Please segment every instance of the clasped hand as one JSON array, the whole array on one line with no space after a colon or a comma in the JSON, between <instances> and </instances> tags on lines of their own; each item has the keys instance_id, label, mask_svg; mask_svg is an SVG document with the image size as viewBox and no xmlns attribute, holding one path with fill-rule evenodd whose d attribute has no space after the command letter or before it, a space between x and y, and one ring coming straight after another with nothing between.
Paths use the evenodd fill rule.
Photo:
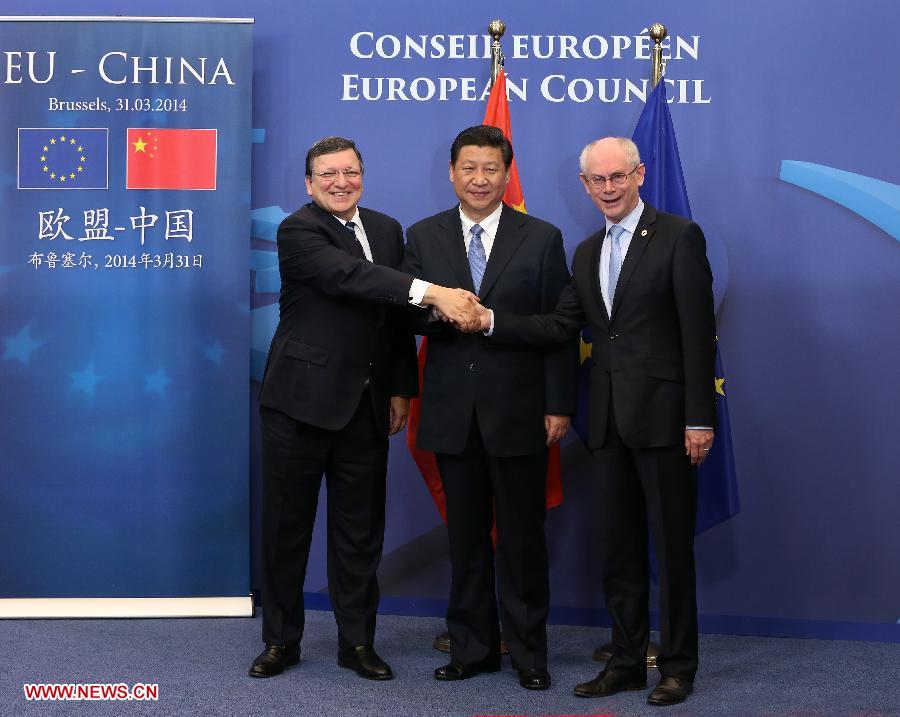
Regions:
<instances>
[{"instance_id":1,"label":"clasped hand","mask_svg":"<svg viewBox=\"0 0 900 717\"><path fill-rule=\"evenodd\" d=\"M473 333L487 331L491 327L490 311L480 304L479 298L464 290L460 289L456 291L462 292L471 296L474 300L463 312L459 318L452 318L443 312L439 307L435 306L434 309L435 315L443 321L449 323L464 333Z\"/></svg>"},{"instance_id":2,"label":"clasped hand","mask_svg":"<svg viewBox=\"0 0 900 717\"><path fill-rule=\"evenodd\" d=\"M436 285L431 285L424 297L424 303L431 306L438 317L466 331L477 331L481 322L480 313L486 311L480 306L478 297L471 292L460 288L449 288Z\"/></svg>"}]
</instances>

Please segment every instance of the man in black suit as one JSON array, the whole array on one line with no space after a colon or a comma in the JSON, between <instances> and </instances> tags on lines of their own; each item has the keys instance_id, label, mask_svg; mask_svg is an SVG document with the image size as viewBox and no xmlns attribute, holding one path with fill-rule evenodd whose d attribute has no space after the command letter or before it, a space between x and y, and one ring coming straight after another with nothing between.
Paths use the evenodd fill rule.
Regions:
<instances>
[{"instance_id":1,"label":"man in black suit","mask_svg":"<svg viewBox=\"0 0 900 717\"><path fill-rule=\"evenodd\" d=\"M279 323L272 341L260 395L263 436L263 638L267 648L251 663L250 676L269 677L298 662L304 623L303 588L322 474L326 479L328 495L328 584L338 629L338 664L370 679L390 679L392 670L373 650L375 619L379 595L376 570L382 556L388 436L401 430L407 420L410 397L418 393L415 341L403 312L408 304L432 305L466 324L476 300L470 293L427 284L397 270L403 253L402 229L392 217L357 206L362 193L363 162L353 141L332 136L313 144L306 157L306 188L313 201L283 220L276 235L282 284Z\"/></svg>"},{"instance_id":2,"label":"man in black suit","mask_svg":"<svg viewBox=\"0 0 900 717\"><path fill-rule=\"evenodd\" d=\"M445 492L452 577L447 616L452 661L434 672L438 680L458 680L500 668L496 581L505 640L522 687L545 690L551 684L547 666L546 619L549 604L548 561L544 533L547 446L557 442L566 431L575 406L576 344L545 349L510 347L491 350L484 335L464 334L437 320L422 327L429 337L417 446L435 452ZM512 311L542 312L552 309L569 278L560 230L502 204L513 155L509 141L495 127L477 126L463 131L452 144L449 173L460 205L414 224L408 231L404 270L425 280L468 289L491 304ZM491 530L496 515L496 572Z\"/></svg>"},{"instance_id":3,"label":"man in black suit","mask_svg":"<svg viewBox=\"0 0 900 717\"><path fill-rule=\"evenodd\" d=\"M648 523L655 542L660 584L661 651L657 659L661 680L647 700L652 705L681 703L691 691L698 663L696 589L693 542L696 507L696 471L712 444L715 421L714 361L715 339L712 279L700 226L684 218L657 211L638 197L645 170L633 141L622 138L606 138L589 144L581 154L581 182L606 219L606 227L585 240L574 253L572 284L563 292L554 314L527 317L510 314L505 307L484 314L481 325L498 345L547 345L574 337L583 326L590 324L593 334L588 447L592 450L600 488L597 523L603 558L603 583L607 608L612 618L614 653L598 677L575 688L576 694L590 698L645 687L649 626Z\"/></svg>"}]
</instances>

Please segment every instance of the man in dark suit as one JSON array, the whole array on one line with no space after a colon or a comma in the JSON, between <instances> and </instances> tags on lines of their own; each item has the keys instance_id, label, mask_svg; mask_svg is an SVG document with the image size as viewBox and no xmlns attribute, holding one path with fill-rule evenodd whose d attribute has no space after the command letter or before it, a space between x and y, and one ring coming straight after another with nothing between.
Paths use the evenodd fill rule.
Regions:
<instances>
[{"instance_id":1,"label":"man in dark suit","mask_svg":"<svg viewBox=\"0 0 900 717\"><path fill-rule=\"evenodd\" d=\"M435 452L445 492L452 577L447 616L452 661L434 672L438 680L458 680L500 668L496 581L505 641L522 686L532 690L550 687L545 627L549 601L548 568L544 532L547 447L564 435L575 406L576 351L574 342L547 350L515 347L490 350L486 336L460 333L435 320L422 328L429 336L417 446ZM464 130L452 144L449 173L460 205L417 223L408 230L404 270L427 281L466 288L496 306L512 311L549 312L569 278L560 231L549 224L502 204L513 155L509 141L495 127L479 126ZM497 516L496 570L490 529Z\"/></svg>"},{"instance_id":2,"label":"man in dark suit","mask_svg":"<svg viewBox=\"0 0 900 717\"><path fill-rule=\"evenodd\" d=\"M648 699L649 704L664 705L682 702L691 691L698 664L696 590L693 543L696 508L696 470L712 444L715 421L714 361L715 339L712 279L700 226L681 217L657 211L638 197L645 170L633 141L622 138L606 138L589 144L581 154L581 180L588 194L606 218L606 227L585 240L575 251L572 282L563 293L553 315L520 317L499 306L484 314L482 324L497 345L546 345L569 339L587 324L593 333L588 446L592 450L600 488L597 523L603 558L603 583L607 608L612 618L614 652L599 677L575 688L576 694L590 698L646 686L646 655L649 637L648 523L655 542L660 584L661 651L657 659L661 680Z\"/></svg>"},{"instance_id":3,"label":"man in dark suit","mask_svg":"<svg viewBox=\"0 0 900 717\"><path fill-rule=\"evenodd\" d=\"M338 664L370 679L390 679L392 670L373 650L375 619L379 595L376 570L382 556L388 436L402 429L409 413L409 398L418 392L414 336L403 313L407 304L432 305L466 324L476 298L468 292L428 284L398 271L403 251L402 229L392 217L357 206L362 192L363 162L353 141L332 136L313 145L306 157L306 188L313 201L285 219L278 230L277 241L281 279L280 320L271 344L260 396L263 437L263 637L267 648L253 661L249 673L255 677L269 677L298 662L304 623L303 588L322 474L326 479L328 495L328 584L338 629Z\"/></svg>"}]
</instances>

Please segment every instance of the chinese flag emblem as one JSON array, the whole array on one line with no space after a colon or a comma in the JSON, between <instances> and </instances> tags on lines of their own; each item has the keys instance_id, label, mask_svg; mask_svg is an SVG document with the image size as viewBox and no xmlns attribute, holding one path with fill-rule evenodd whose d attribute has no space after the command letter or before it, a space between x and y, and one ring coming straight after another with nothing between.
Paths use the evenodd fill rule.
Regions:
<instances>
[{"instance_id":1,"label":"chinese flag emblem","mask_svg":"<svg viewBox=\"0 0 900 717\"><path fill-rule=\"evenodd\" d=\"M217 129L183 129L127 128L126 189L197 190L214 190L216 186L217 144Z\"/></svg>"}]
</instances>

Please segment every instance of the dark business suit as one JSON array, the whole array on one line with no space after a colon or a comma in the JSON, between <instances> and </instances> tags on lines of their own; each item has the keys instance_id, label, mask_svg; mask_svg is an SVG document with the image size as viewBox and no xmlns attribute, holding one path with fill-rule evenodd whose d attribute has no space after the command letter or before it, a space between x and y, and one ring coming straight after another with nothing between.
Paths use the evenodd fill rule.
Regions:
<instances>
[{"instance_id":1,"label":"dark business suit","mask_svg":"<svg viewBox=\"0 0 900 717\"><path fill-rule=\"evenodd\" d=\"M712 280L700 226L679 216L663 213L646 204L623 263L609 316L601 295L598 270L605 230L588 237L575 252L572 283L564 292L553 315L525 317L496 312L492 341L540 345L569 338L590 324L593 340L589 404L589 446L594 452L601 494L597 524L604 556L604 593L612 619L615 653L608 666L643 671L649 634L647 528L652 528L659 568L662 650L658 663L662 674L692 681L697 668L697 628L693 538L696 509L696 472L683 452L685 426L715 426L714 360L715 344Z\"/></svg>"},{"instance_id":2,"label":"dark business suit","mask_svg":"<svg viewBox=\"0 0 900 717\"><path fill-rule=\"evenodd\" d=\"M276 234L281 277L280 320L271 345L260 396L263 431L263 542L265 586L263 592L263 640L274 645L294 645L302 638L304 623L303 587L322 474L326 477L328 496L328 582L342 647L372 645L379 592L376 577L383 541L390 396L414 396L418 390L414 336L408 329L405 315L411 278L395 270L402 260L402 230L394 218L360 207L360 217L375 263L367 261L358 239L333 216L311 202L284 220Z\"/></svg>"},{"instance_id":3,"label":"dark business suit","mask_svg":"<svg viewBox=\"0 0 900 717\"><path fill-rule=\"evenodd\" d=\"M545 414L572 415L575 405L576 352L574 342L549 349L492 346L483 333L463 334L437 321L420 327L429 337L417 447L435 452L446 494L452 582L447 617L453 660L465 664L499 664L499 636L493 550L490 535L495 505L497 526L496 576L504 634L514 666L520 670L546 667L546 618L549 602L546 548L544 534L546 459ZM485 304L523 312L549 312L569 278L561 236L554 226L504 206L478 295ZM409 227L403 270L426 281L473 290L458 206Z\"/></svg>"}]
</instances>

